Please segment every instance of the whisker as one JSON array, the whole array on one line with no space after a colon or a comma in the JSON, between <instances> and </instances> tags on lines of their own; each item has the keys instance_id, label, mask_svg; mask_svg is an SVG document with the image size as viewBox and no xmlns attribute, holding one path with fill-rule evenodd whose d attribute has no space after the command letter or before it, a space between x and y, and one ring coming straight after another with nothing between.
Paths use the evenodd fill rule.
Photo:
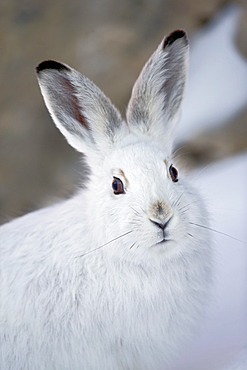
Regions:
<instances>
[{"instance_id":1,"label":"whisker","mask_svg":"<svg viewBox=\"0 0 247 370\"><path fill-rule=\"evenodd\" d=\"M129 222L130 226L131 224L133 228L137 228L140 227L141 223L141 221L139 220L135 220L137 221Z\"/></svg>"},{"instance_id":2,"label":"whisker","mask_svg":"<svg viewBox=\"0 0 247 370\"><path fill-rule=\"evenodd\" d=\"M236 238L230 235L218 230L212 228L207 226L198 224L191 222L189 222L189 223L198 227L199 227L212 231L221 235L223 235L229 237L229 238L242 243L246 244L246 242L242 240Z\"/></svg>"},{"instance_id":3,"label":"whisker","mask_svg":"<svg viewBox=\"0 0 247 370\"><path fill-rule=\"evenodd\" d=\"M178 199L177 200L173 202L172 206L174 207L178 205L179 205L179 201L180 201L185 192L182 192Z\"/></svg>"},{"instance_id":4,"label":"whisker","mask_svg":"<svg viewBox=\"0 0 247 370\"><path fill-rule=\"evenodd\" d=\"M197 203L197 201L193 201L191 202L180 208L179 207L179 211L181 211L185 208L190 206L191 205L195 203ZM189 208L188 207L188 209L189 209Z\"/></svg>"},{"instance_id":5,"label":"whisker","mask_svg":"<svg viewBox=\"0 0 247 370\"><path fill-rule=\"evenodd\" d=\"M216 163L214 162L216 161L212 161L205 166L201 168L199 172L197 171L193 171L193 175L192 179L196 179L201 176L201 174L205 172L209 168Z\"/></svg>"},{"instance_id":6,"label":"whisker","mask_svg":"<svg viewBox=\"0 0 247 370\"><path fill-rule=\"evenodd\" d=\"M180 213L183 214L184 214L189 211L189 208L188 208L182 207L184 208L179 209Z\"/></svg>"},{"instance_id":7,"label":"whisker","mask_svg":"<svg viewBox=\"0 0 247 370\"><path fill-rule=\"evenodd\" d=\"M137 242L133 243L129 249L132 249L136 243Z\"/></svg>"},{"instance_id":8,"label":"whisker","mask_svg":"<svg viewBox=\"0 0 247 370\"><path fill-rule=\"evenodd\" d=\"M141 216L139 215L134 215L134 218L133 216L131 221L128 221L128 223L136 225L141 223Z\"/></svg>"},{"instance_id":9,"label":"whisker","mask_svg":"<svg viewBox=\"0 0 247 370\"><path fill-rule=\"evenodd\" d=\"M115 238L114 238L108 242L100 246L85 253L79 256L79 257L83 257L95 251L100 249L109 244L127 235L133 232L132 230L130 231L129 231Z\"/></svg>"},{"instance_id":10,"label":"whisker","mask_svg":"<svg viewBox=\"0 0 247 370\"><path fill-rule=\"evenodd\" d=\"M140 212L139 212L131 206L130 207L134 212L136 216L140 217L141 216Z\"/></svg>"},{"instance_id":11,"label":"whisker","mask_svg":"<svg viewBox=\"0 0 247 370\"><path fill-rule=\"evenodd\" d=\"M136 220L136 222L134 219L133 221L129 221L128 223L133 225L135 226L139 225L137 224L140 223L140 220Z\"/></svg>"},{"instance_id":12,"label":"whisker","mask_svg":"<svg viewBox=\"0 0 247 370\"><path fill-rule=\"evenodd\" d=\"M176 151L172 153L172 158L175 160L179 157L183 155L190 154L191 152L192 151L183 152L178 155L175 155L183 149L188 147L189 146L185 144L185 145L180 146L175 150Z\"/></svg>"},{"instance_id":13,"label":"whisker","mask_svg":"<svg viewBox=\"0 0 247 370\"><path fill-rule=\"evenodd\" d=\"M137 216L141 217L142 216L141 212L131 206L129 207L134 211ZM145 214L146 213L144 209L140 207L140 210Z\"/></svg>"},{"instance_id":14,"label":"whisker","mask_svg":"<svg viewBox=\"0 0 247 370\"><path fill-rule=\"evenodd\" d=\"M173 156L174 161L178 162L178 164L180 164L179 162L179 158L182 157L186 156L185 157L186 161L187 159L186 157L192 153L191 151L187 151L182 153L181 153L175 156L175 157Z\"/></svg>"}]
</instances>

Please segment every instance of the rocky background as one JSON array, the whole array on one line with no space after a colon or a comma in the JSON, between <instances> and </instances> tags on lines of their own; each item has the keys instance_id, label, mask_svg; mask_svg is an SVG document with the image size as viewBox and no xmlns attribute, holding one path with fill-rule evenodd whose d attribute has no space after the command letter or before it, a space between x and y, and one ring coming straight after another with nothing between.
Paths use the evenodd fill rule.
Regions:
<instances>
[{"instance_id":1,"label":"rocky background","mask_svg":"<svg viewBox=\"0 0 247 370\"><path fill-rule=\"evenodd\" d=\"M69 196L80 182L82 176L80 156L69 146L53 124L44 105L35 76L34 69L39 62L46 59L54 59L69 64L94 81L124 114L132 86L143 65L165 34L177 28L183 28L191 35L209 21L227 2L220 0L96 0L0 0L0 79L1 83L0 102L0 222L5 221L34 209L48 204L58 198ZM197 166L247 149L247 108L234 121L214 132L207 132L188 144L189 148L183 148L184 152L190 153L188 159L191 166ZM234 0L244 6L236 41L241 53L247 58L247 7L246 0Z\"/></svg>"}]
</instances>

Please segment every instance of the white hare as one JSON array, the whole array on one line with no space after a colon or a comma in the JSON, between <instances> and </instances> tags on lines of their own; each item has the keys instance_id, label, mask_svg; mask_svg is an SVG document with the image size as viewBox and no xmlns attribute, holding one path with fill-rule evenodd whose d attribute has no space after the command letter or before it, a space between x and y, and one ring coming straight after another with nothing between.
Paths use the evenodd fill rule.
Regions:
<instances>
[{"instance_id":1,"label":"white hare","mask_svg":"<svg viewBox=\"0 0 247 370\"><path fill-rule=\"evenodd\" d=\"M208 230L198 225L207 226L207 214L200 197L193 188L178 172L172 161L173 132L178 118L185 83L188 54L188 41L184 31L176 30L165 38L145 66L134 86L125 121L104 94L89 80L68 66L54 61L46 61L37 66L37 76L46 105L55 123L71 145L86 156L87 162L91 170L86 189L82 189L72 198L48 208L34 212L8 223L0 228L0 262L1 266L0 287L0 368L4 370L48 370L132 370L167 369L173 356L178 356L181 343L187 339L207 300L211 279L211 242Z\"/></svg>"}]
</instances>

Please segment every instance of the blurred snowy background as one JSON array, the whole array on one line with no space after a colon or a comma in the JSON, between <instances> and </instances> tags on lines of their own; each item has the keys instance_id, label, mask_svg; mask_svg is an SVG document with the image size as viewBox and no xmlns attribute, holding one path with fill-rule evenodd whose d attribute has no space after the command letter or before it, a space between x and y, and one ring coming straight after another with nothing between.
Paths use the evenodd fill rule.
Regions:
<instances>
[{"instance_id":1,"label":"blurred snowy background","mask_svg":"<svg viewBox=\"0 0 247 370\"><path fill-rule=\"evenodd\" d=\"M124 113L134 81L146 61L166 33L178 28L186 29L191 41L191 51L189 77L180 125L177 132L177 160L187 167L193 180L205 195L212 218L211 224L214 229L216 266L212 300L204 321L198 324L199 329L192 341L169 370L247 370L247 175L247 0L224 1L212 0L101 0L54 0L0 0L0 79L1 83L0 104L0 222L46 205L58 198L69 196L81 180L81 166L79 155L70 148L53 124L46 110L35 77L34 68L41 60L54 59L67 63L94 81L111 99L116 106Z\"/></svg>"},{"instance_id":2,"label":"blurred snowy background","mask_svg":"<svg viewBox=\"0 0 247 370\"><path fill-rule=\"evenodd\" d=\"M36 80L34 69L39 62L46 59L53 59L67 63L94 81L124 114L133 84L142 67L165 34L177 28L183 28L188 32L191 42L191 51L190 76L184 108L183 120L178 133L181 140L188 139L187 147L182 149L187 164L191 167L203 165L245 150L247 146L246 66L247 54L247 0L234 1L210 0L129 0L118 1L110 0L41 0L0 0L0 80L1 84L0 99L0 223L11 217L15 217L53 201L55 197L67 197L74 191L81 169L77 154L67 144L62 136L54 126L44 105Z\"/></svg>"}]
</instances>

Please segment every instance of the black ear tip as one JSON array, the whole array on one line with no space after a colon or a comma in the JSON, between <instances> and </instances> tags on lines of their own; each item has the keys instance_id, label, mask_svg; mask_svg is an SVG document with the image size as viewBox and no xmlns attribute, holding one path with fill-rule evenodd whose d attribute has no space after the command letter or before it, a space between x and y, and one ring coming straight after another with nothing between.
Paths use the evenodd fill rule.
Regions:
<instances>
[{"instance_id":1,"label":"black ear tip","mask_svg":"<svg viewBox=\"0 0 247 370\"><path fill-rule=\"evenodd\" d=\"M184 38L185 44L188 44L188 40L187 35L185 31L179 29L172 32L165 38L164 43L164 47L169 46L174 43L177 39Z\"/></svg>"},{"instance_id":2,"label":"black ear tip","mask_svg":"<svg viewBox=\"0 0 247 370\"><path fill-rule=\"evenodd\" d=\"M42 62L36 67L36 73L38 74L42 71L46 69L54 69L60 71L70 71L68 67L56 61L51 60L47 60Z\"/></svg>"}]
</instances>

